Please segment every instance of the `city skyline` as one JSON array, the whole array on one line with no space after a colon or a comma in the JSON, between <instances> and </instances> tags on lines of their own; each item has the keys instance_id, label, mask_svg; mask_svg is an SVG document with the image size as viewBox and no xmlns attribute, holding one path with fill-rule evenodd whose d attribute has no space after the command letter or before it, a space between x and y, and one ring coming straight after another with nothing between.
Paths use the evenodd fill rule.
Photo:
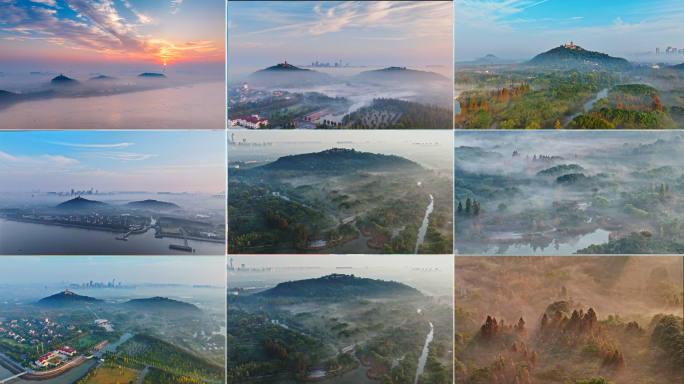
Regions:
<instances>
[{"instance_id":1,"label":"city skyline","mask_svg":"<svg viewBox=\"0 0 684 384\"><path fill-rule=\"evenodd\" d=\"M657 46L661 52L659 59L675 62L684 62L684 55L663 56L663 51L669 46L684 48L684 25L680 22L684 13L684 3L678 0L668 0L655 3L647 3L636 0L617 1L613 0L599 2L584 0L570 2L553 0L496 0L487 2L476 0L456 0L454 4L455 41L455 62L468 61L490 54L506 59L520 60L529 59L538 54L571 42L588 50L601 52L631 60L638 59L637 53L652 52L654 59Z\"/></svg>"},{"instance_id":2,"label":"city skyline","mask_svg":"<svg viewBox=\"0 0 684 384\"><path fill-rule=\"evenodd\" d=\"M51 285L65 283L103 282L107 282L114 278L117 282L124 281L123 285L158 284L175 284L223 286L225 282L225 272L223 268L226 260L222 257L137 257L95 256L87 257L83 256L75 257L37 257L24 256L20 257L2 257L3 268L0 272L0 284L34 284ZM16 271L31 271L30 276ZM150 271L155 271L151 276Z\"/></svg>"},{"instance_id":3,"label":"city skyline","mask_svg":"<svg viewBox=\"0 0 684 384\"><path fill-rule=\"evenodd\" d=\"M224 133L220 131L167 131L163 132L137 131L64 131L60 132L0 132L0 177L4 182L0 186L0 191L7 192L41 190L41 192L54 191L88 190L92 187L101 192L114 191L193 192L217 193L225 190L225 147L223 143Z\"/></svg>"},{"instance_id":4,"label":"city skyline","mask_svg":"<svg viewBox=\"0 0 684 384\"><path fill-rule=\"evenodd\" d=\"M195 70L199 72L221 73L224 69L225 45L223 13L225 5L218 1L186 0L42 0L38 1L18 0L0 1L0 51L4 52L0 72L55 71L59 72L82 71L151 70L161 72L165 66L172 70Z\"/></svg>"},{"instance_id":5,"label":"city skyline","mask_svg":"<svg viewBox=\"0 0 684 384\"><path fill-rule=\"evenodd\" d=\"M309 65L313 62L337 63L341 60L351 66L407 66L450 65L452 53L452 2L320 2L305 1L298 2L228 2L227 28L228 32L228 66L271 66L286 60L296 65Z\"/></svg>"}]
</instances>

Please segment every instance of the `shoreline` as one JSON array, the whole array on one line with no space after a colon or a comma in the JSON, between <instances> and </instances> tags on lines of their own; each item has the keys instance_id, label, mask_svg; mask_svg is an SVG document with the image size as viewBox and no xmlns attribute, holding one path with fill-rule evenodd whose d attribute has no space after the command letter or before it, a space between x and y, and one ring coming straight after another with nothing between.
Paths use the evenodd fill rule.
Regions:
<instances>
[{"instance_id":1,"label":"shoreline","mask_svg":"<svg viewBox=\"0 0 684 384\"><path fill-rule=\"evenodd\" d=\"M146 227L145 231L141 230L133 231L129 230L99 227L93 227L73 224L69 224L48 222L43 222L23 219L19 219L5 216L0 216L0 218L6 220L33 224L59 226L71 228L88 229L118 233L124 233L131 232L131 234L138 234L147 232L151 227ZM226 241L224 240L207 239L192 237L188 237L188 240L203 241L218 243L223 243ZM170 237L179 236L176 238L183 238L183 236L177 235L162 235L162 237Z\"/></svg>"}]
</instances>

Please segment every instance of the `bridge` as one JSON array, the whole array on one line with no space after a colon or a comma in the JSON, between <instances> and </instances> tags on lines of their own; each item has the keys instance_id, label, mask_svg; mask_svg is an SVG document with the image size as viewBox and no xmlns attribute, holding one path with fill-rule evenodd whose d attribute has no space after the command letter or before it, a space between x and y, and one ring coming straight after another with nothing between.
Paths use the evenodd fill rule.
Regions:
<instances>
[{"instance_id":1,"label":"bridge","mask_svg":"<svg viewBox=\"0 0 684 384\"><path fill-rule=\"evenodd\" d=\"M168 248L173 249L180 250L188 252L193 252L193 248L192 248L188 245L188 241L187 234L183 227L180 227L180 230L183 236L184 240L184 245L180 245L170 244Z\"/></svg>"},{"instance_id":2,"label":"bridge","mask_svg":"<svg viewBox=\"0 0 684 384\"><path fill-rule=\"evenodd\" d=\"M28 372L22 372L22 373L15 375L11 377L0 380L0 384L4 384L9 383L23 375L27 373Z\"/></svg>"}]
</instances>

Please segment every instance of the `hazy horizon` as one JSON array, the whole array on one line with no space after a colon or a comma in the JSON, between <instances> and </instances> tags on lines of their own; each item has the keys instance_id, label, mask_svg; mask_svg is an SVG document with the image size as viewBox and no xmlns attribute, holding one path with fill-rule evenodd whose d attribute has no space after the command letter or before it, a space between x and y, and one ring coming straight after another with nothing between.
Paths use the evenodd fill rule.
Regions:
<instances>
[{"instance_id":1,"label":"hazy horizon","mask_svg":"<svg viewBox=\"0 0 684 384\"><path fill-rule=\"evenodd\" d=\"M80 284L91 281L108 283L114 279L124 285L149 284L179 284L224 286L225 273L224 269L225 257L155 257L87 256L61 257L40 257L22 256L20 257L2 257L3 267L0 271L0 289L9 284L31 285L36 284L47 286L65 282ZM29 270L30 274L19 272ZM97 292L97 288L87 292Z\"/></svg>"}]
</instances>

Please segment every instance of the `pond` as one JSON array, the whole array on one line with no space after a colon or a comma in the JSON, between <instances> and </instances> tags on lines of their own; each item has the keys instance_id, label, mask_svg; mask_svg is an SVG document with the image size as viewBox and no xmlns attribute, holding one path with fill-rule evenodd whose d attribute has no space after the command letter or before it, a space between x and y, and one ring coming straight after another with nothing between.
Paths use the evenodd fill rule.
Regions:
<instances>
[{"instance_id":1,"label":"pond","mask_svg":"<svg viewBox=\"0 0 684 384\"><path fill-rule=\"evenodd\" d=\"M133 336L133 334L129 333L125 333L119 340L113 343L109 343L102 348L100 352L115 352L117 347L122 344Z\"/></svg>"},{"instance_id":2,"label":"pond","mask_svg":"<svg viewBox=\"0 0 684 384\"><path fill-rule=\"evenodd\" d=\"M562 240L554 239L548 244L543 246L539 246L528 243L484 244L485 250L477 252L477 254L498 255L496 254L511 255L570 255L581 249L585 248L593 244L600 244L608 242L610 232L600 228L591 233L574 237L570 239L564 239ZM462 246L463 251L459 252L458 238L456 244L456 253L471 253L471 251L465 250Z\"/></svg>"}]
</instances>

